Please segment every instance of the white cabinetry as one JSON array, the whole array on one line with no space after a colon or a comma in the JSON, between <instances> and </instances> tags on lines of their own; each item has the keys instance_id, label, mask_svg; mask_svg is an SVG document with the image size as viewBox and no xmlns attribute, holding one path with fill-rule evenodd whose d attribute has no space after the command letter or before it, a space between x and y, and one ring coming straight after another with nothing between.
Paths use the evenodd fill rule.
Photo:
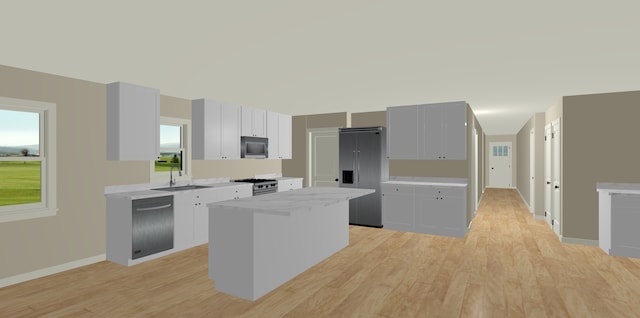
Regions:
<instances>
[{"instance_id":1,"label":"white cabinetry","mask_svg":"<svg viewBox=\"0 0 640 318\"><path fill-rule=\"evenodd\" d=\"M464 237L467 231L466 212L466 185L445 186L434 183L401 183L384 182L382 186L382 196L383 226L388 229L458 237Z\"/></svg>"},{"instance_id":2,"label":"white cabinetry","mask_svg":"<svg viewBox=\"0 0 640 318\"><path fill-rule=\"evenodd\" d=\"M240 159L240 107L235 105L227 104L211 100L200 99L192 101L192 136L193 140L192 145L192 153L193 159L199 160Z\"/></svg>"},{"instance_id":3,"label":"white cabinetry","mask_svg":"<svg viewBox=\"0 0 640 318\"><path fill-rule=\"evenodd\" d=\"M159 90L120 82L107 84L107 160L156 160L159 153L159 128L160 114L159 101L160 97Z\"/></svg>"},{"instance_id":4,"label":"white cabinetry","mask_svg":"<svg viewBox=\"0 0 640 318\"><path fill-rule=\"evenodd\" d=\"M208 241L208 210L205 204L217 201L217 189L201 189L199 190L189 191L182 194L186 197L187 205L183 210L179 211L184 213L185 220L184 224L185 231L184 236L187 242L186 248L207 243Z\"/></svg>"},{"instance_id":5,"label":"white cabinetry","mask_svg":"<svg viewBox=\"0 0 640 318\"><path fill-rule=\"evenodd\" d=\"M175 223L174 243L176 251L207 243L209 238L209 212L206 204L220 201L233 200L252 196L252 190L251 185L233 185L235 186L217 187L186 191L174 192L175 212Z\"/></svg>"},{"instance_id":6,"label":"white cabinetry","mask_svg":"<svg viewBox=\"0 0 640 318\"><path fill-rule=\"evenodd\" d=\"M266 111L261 109L251 108L253 107L242 106L241 123L241 135L245 136L266 137Z\"/></svg>"},{"instance_id":7,"label":"white cabinetry","mask_svg":"<svg viewBox=\"0 0 640 318\"><path fill-rule=\"evenodd\" d=\"M466 102L448 102L450 103L427 104L423 105L391 107L387 109L387 139L388 158L393 159L447 160L466 160L466 150L467 146L466 139L467 130L466 119Z\"/></svg>"},{"instance_id":8,"label":"white cabinetry","mask_svg":"<svg viewBox=\"0 0 640 318\"><path fill-rule=\"evenodd\" d=\"M417 232L439 235L463 237L466 232L466 188L460 187L419 186L415 188L415 226L414 230Z\"/></svg>"},{"instance_id":9,"label":"white cabinetry","mask_svg":"<svg viewBox=\"0 0 640 318\"><path fill-rule=\"evenodd\" d=\"M405 106L391 107L387 108L387 156L391 159L418 159L418 106L413 106Z\"/></svg>"},{"instance_id":10,"label":"white cabinetry","mask_svg":"<svg viewBox=\"0 0 640 318\"><path fill-rule=\"evenodd\" d=\"M267 112L267 136L269 140L269 158L278 159L291 159L292 131L292 118L290 115Z\"/></svg>"},{"instance_id":11,"label":"white cabinetry","mask_svg":"<svg viewBox=\"0 0 640 318\"><path fill-rule=\"evenodd\" d=\"M245 185L240 185L233 187L226 187L217 189L217 201L237 200L246 197L250 197L253 195L252 190L253 189L251 184L243 184Z\"/></svg>"},{"instance_id":12,"label":"white cabinetry","mask_svg":"<svg viewBox=\"0 0 640 318\"><path fill-rule=\"evenodd\" d=\"M303 178L288 178L286 179L278 179L278 187L277 192L281 192L293 190L300 189L302 188Z\"/></svg>"},{"instance_id":13,"label":"white cabinetry","mask_svg":"<svg viewBox=\"0 0 640 318\"><path fill-rule=\"evenodd\" d=\"M600 248L610 255L629 257L640 258L640 233L636 227L640 222L640 184L626 183L602 183L598 182L596 187L599 194L599 237L598 244Z\"/></svg>"},{"instance_id":14,"label":"white cabinetry","mask_svg":"<svg viewBox=\"0 0 640 318\"><path fill-rule=\"evenodd\" d=\"M382 184L381 190L382 194L383 228L405 231L414 231L413 227L414 223L414 189L412 186L402 185L398 185Z\"/></svg>"}]
</instances>

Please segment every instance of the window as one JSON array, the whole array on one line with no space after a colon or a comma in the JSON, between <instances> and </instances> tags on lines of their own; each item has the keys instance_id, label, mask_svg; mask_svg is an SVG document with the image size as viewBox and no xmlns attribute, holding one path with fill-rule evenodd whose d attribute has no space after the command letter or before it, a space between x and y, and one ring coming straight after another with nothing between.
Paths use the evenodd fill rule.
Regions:
<instances>
[{"instance_id":1,"label":"window","mask_svg":"<svg viewBox=\"0 0 640 318\"><path fill-rule=\"evenodd\" d=\"M172 166L173 168L173 176L176 181L181 180L191 180L190 153L190 120L177 118L161 117L160 124L160 157L151 164L151 183L168 183Z\"/></svg>"},{"instance_id":2,"label":"window","mask_svg":"<svg viewBox=\"0 0 640 318\"><path fill-rule=\"evenodd\" d=\"M0 97L0 222L20 220L55 215L57 210L56 205L56 189L55 185L56 167L55 163L56 153L56 104Z\"/></svg>"}]
</instances>

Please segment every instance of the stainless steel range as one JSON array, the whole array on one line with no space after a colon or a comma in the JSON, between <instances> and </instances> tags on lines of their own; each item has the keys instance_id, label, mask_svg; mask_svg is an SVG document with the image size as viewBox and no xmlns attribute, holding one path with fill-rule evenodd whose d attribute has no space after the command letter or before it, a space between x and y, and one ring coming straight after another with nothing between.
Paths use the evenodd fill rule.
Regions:
<instances>
[{"instance_id":1,"label":"stainless steel range","mask_svg":"<svg viewBox=\"0 0 640 318\"><path fill-rule=\"evenodd\" d=\"M246 179L234 180L234 182L244 182L253 183L253 196L277 192L278 184L277 180L273 179L259 179L249 178L251 179Z\"/></svg>"}]
</instances>

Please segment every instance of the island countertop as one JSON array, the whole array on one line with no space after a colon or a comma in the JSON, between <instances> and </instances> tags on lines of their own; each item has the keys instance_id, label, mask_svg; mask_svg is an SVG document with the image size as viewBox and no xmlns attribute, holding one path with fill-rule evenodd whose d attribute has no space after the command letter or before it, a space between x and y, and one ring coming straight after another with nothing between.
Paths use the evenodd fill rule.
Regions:
<instances>
[{"instance_id":1,"label":"island countertop","mask_svg":"<svg viewBox=\"0 0 640 318\"><path fill-rule=\"evenodd\" d=\"M240 211L246 211L287 216L293 212L311 210L314 208L327 206L354 198L374 193L375 189L334 188L336 187L308 187L301 189L256 196L207 204L209 208L220 206L228 208L236 208Z\"/></svg>"}]
</instances>

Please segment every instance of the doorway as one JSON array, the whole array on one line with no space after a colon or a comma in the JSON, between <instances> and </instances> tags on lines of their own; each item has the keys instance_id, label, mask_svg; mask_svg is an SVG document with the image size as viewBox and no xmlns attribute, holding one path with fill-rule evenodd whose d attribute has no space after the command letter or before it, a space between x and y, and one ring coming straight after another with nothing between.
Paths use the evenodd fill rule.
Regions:
<instances>
[{"instance_id":1,"label":"doorway","mask_svg":"<svg viewBox=\"0 0 640 318\"><path fill-rule=\"evenodd\" d=\"M512 142L490 142L490 173L489 179L491 188L512 188Z\"/></svg>"},{"instance_id":2,"label":"doorway","mask_svg":"<svg viewBox=\"0 0 640 318\"><path fill-rule=\"evenodd\" d=\"M308 187L338 187L339 139L338 128L317 128L315 129L307 129L307 134L308 138L307 142L308 158L307 163Z\"/></svg>"}]
</instances>

